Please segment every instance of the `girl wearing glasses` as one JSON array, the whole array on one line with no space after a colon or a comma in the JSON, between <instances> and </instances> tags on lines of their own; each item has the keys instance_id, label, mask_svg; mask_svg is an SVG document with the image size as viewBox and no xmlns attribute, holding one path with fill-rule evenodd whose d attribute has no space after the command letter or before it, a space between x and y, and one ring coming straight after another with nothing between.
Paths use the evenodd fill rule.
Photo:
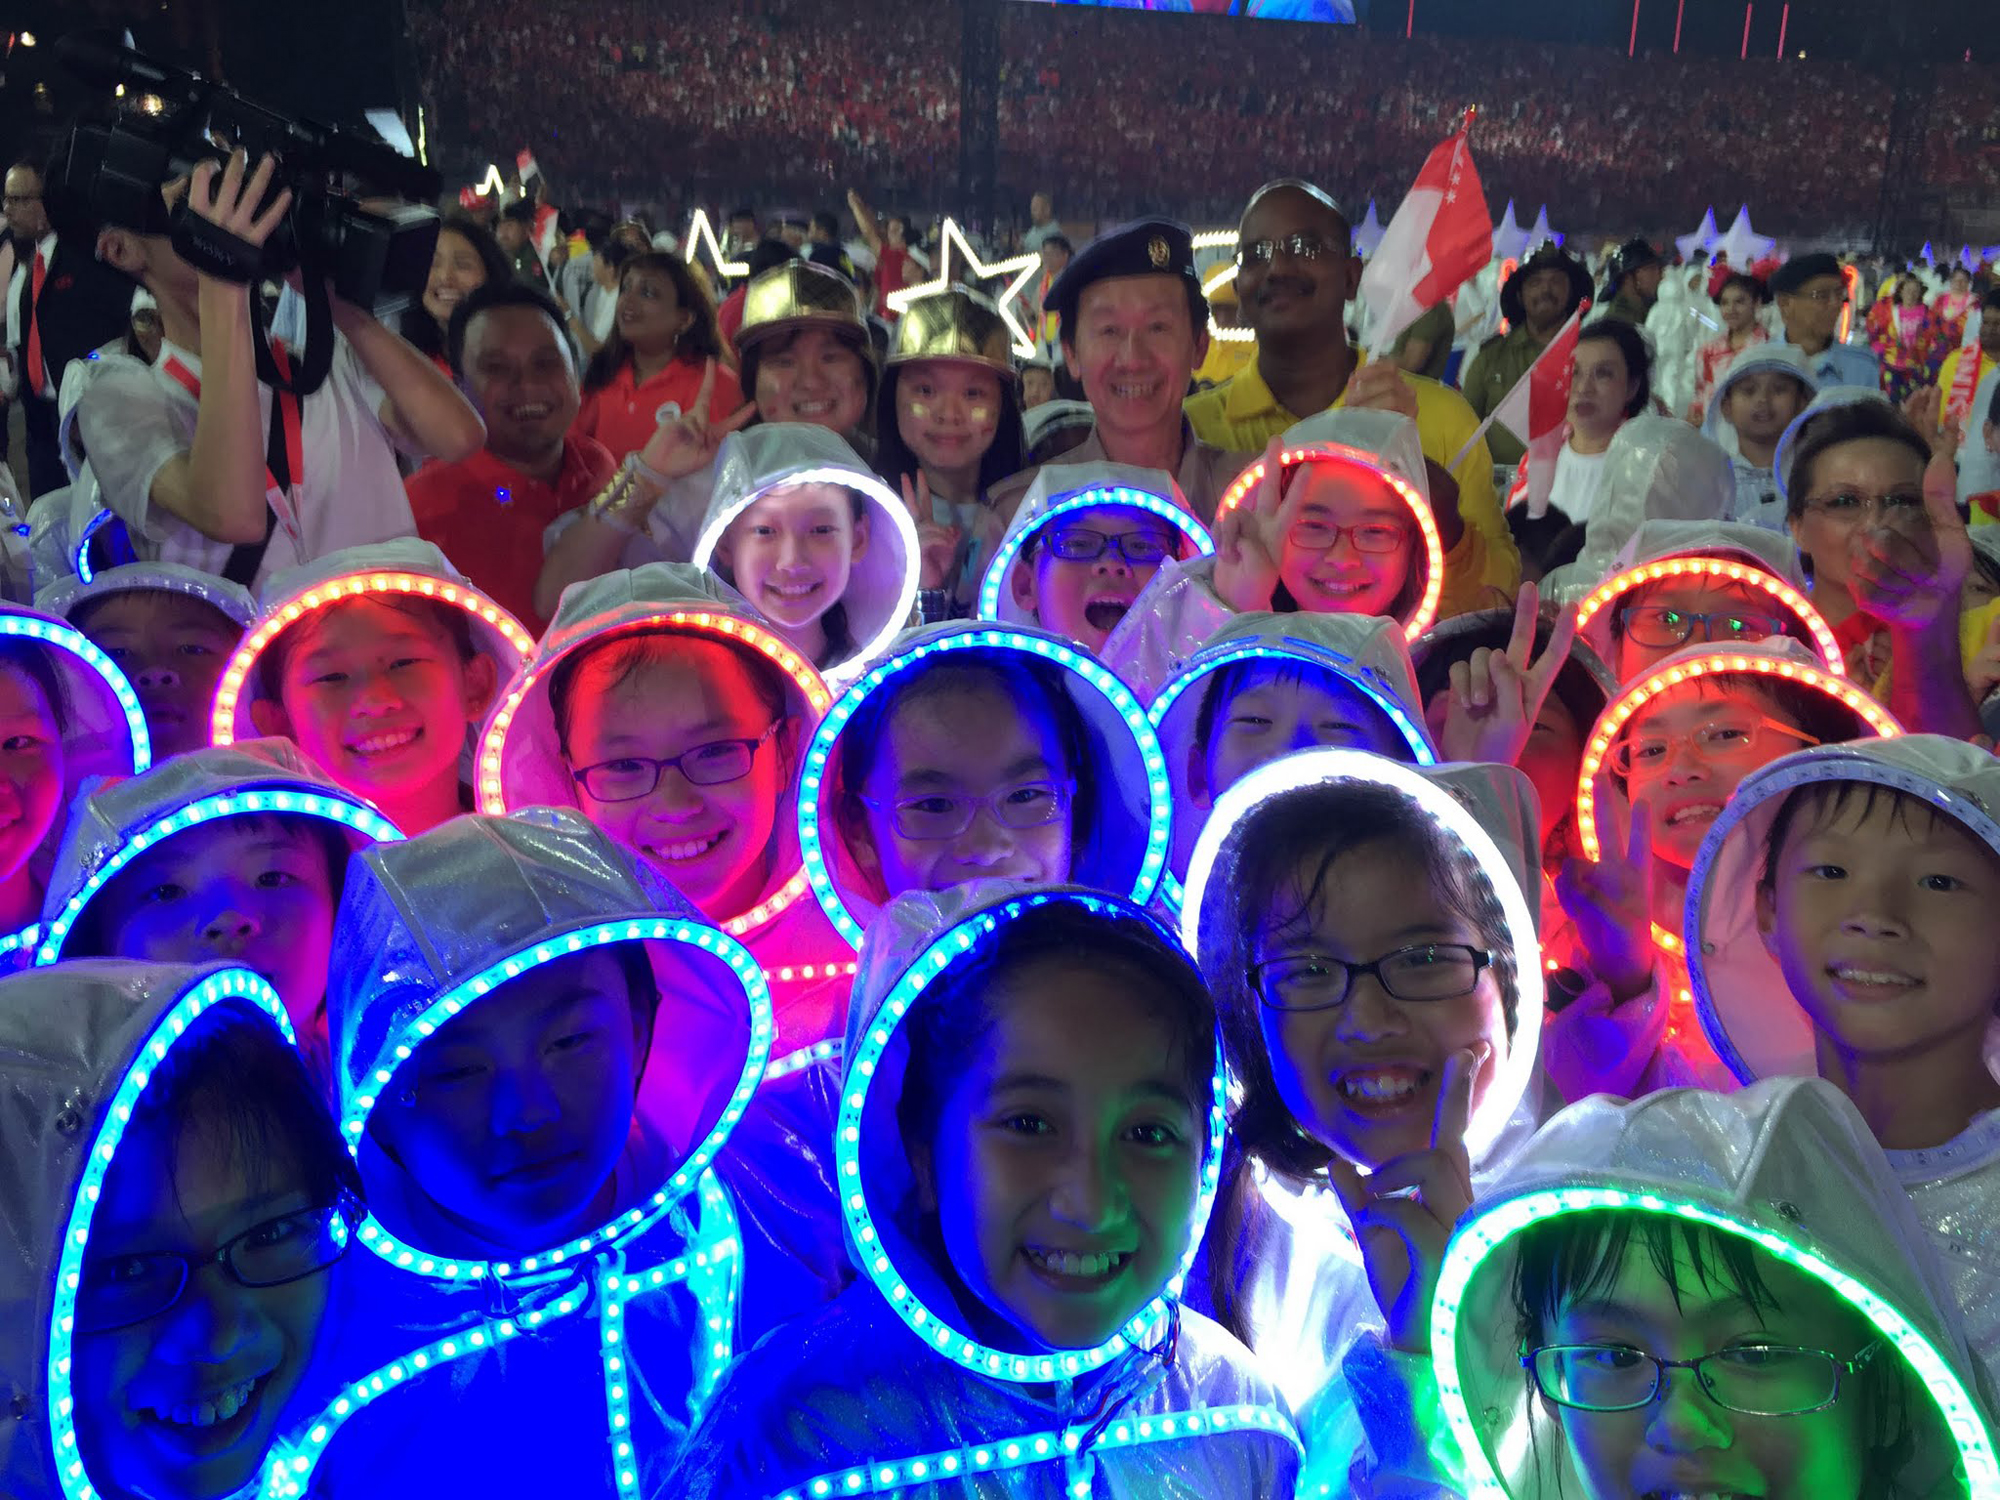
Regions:
<instances>
[{"instance_id":1,"label":"girl wearing glasses","mask_svg":"<svg viewBox=\"0 0 2000 1500\"><path fill-rule=\"evenodd\" d=\"M822 427L804 423L763 424L725 437L717 454L713 492L693 558L695 567L711 567L829 680L850 681L909 620L916 601L921 565L919 542L908 505L870 472L841 437Z\"/></svg>"},{"instance_id":2,"label":"girl wearing glasses","mask_svg":"<svg viewBox=\"0 0 2000 1500\"><path fill-rule=\"evenodd\" d=\"M1098 462L1045 467L1029 487L986 571L977 610L979 618L1041 627L1075 641L1095 655L1163 565L1213 551L1209 533L1188 510L1175 481L1163 471Z\"/></svg>"},{"instance_id":3,"label":"girl wearing glasses","mask_svg":"<svg viewBox=\"0 0 2000 1500\"><path fill-rule=\"evenodd\" d=\"M1163 566L1105 643L1103 658L1143 692L1151 693L1235 614L1254 611L1361 614L1394 618L1412 640L1435 618L1443 576L1444 551L1415 423L1397 412L1340 407L1295 425L1234 483L1218 505L1214 557L1198 556Z\"/></svg>"},{"instance_id":4,"label":"girl wearing glasses","mask_svg":"<svg viewBox=\"0 0 2000 1500\"><path fill-rule=\"evenodd\" d=\"M1254 770L1220 799L1194 855L1182 927L1215 991L1228 1060L1242 1091L1230 1128L1235 1146L1192 1295L1251 1346L1299 1414L1308 1452L1303 1492L1377 1494L1424 1467L1423 1433L1408 1422L1408 1390L1422 1385L1431 1286L1450 1225L1469 1204L1477 1181L1535 1127L1542 1094L1535 1063L1543 992L1533 916L1535 811L1526 777L1502 765L1406 768L1361 751L1306 750Z\"/></svg>"},{"instance_id":5,"label":"girl wearing glasses","mask_svg":"<svg viewBox=\"0 0 2000 1500\"><path fill-rule=\"evenodd\" d=\"M1043 886L1075 881L1143 902L1151 896L1165 861L1172 797L1158 743L1135 696L1092 658L1048 632L953 622L914 630L837 702L807 749L800 793L800 841L815 890L834 925L858 947L862 929L885 902L907 891L943 891L979 878L1005 878Z\"/></svg>"},{"instance_id":6,"label":"girl wearing glasses","mask_svg":"<svg viewBox=\"0 0 2000 1500\"><path fill-rule=\"evenodd\" d=\"M1809 586L1798 565L1796 549L1783 538L1754 526L1711 520L1645 520L1611 563L1608 577L1579 603L1579 635L1611 666L1622 684L1688 645L1735 646L1782 636L1798 640L1837 676L1843 669L1830 629L1804 593Z\"/></svg>"},{"instance_id":7,"label":"girl wearing glasses","mask_svg":"<svg viewBox=\"0 0 2000 1500\"><path fill-rule=\"evenodd\" d=\"M1987 1220L2000 1169L2000 1097L1993 1059L2000 1054L2000 955L1992 938L2000 904L2000 762L1985 750L1938 736L1915 735L1789 755L1747 780L1703 847L1689 886L1688 923L1701 940L1688 965L1704 1025L1736 1080L1816 1072L1854 1100L1926 1226L1965 1314L1973 1348L1991 1368L2000 1367L2000 1279L1968 1226Z\"/></svg>"},{"instance_id":8,"label":"girl wearing glasses","mask_svg":"<svg viewBox=\"0 0 2000 1500\"><path fill-rule=\"evenodd\" d=\"M1743 778L1793 750L1899 733L1897 724L1860 689L1826 671L1798 643L1786 640L1729 648L1690 645L1626 684L1589 731L1574 797L1582 855L1564 862L1555 893L1571 923L1569 948L1549 956L1562 967L1551 976L1551 1018L1543 1056L1550 1077L1567 1100L1602 1091L1631 1098L1666 1086L1728 1087L1729 1077L1700 1032L1686 980L1683 936L1685 896L1698 849Z\"/></svg>"},{"instance_id":9,"label":"girl wearing glasses","mask_svg":"<svg viewBox=\"0 0 2000 1500\"><path fill-rule=\"evenodd\" d=\"M651 564L569 588L549 631L488 722L480 758L481 809L493 813L539 806L574 806L675 885L704 915L752 948L774 989L779 1058L839 1035L844 1020L845 976L837 971L851 956L810 898L798 851L792 791L801 752L832 697L804 655L712 574L683 565Z\"/></svg>"},{"instance_id":10,"label":"girl wearing glasses","mask_svg":"<svg viewBox=\"0 0 2000 1500\"><path fill-rule=\"evenodd\" d=\"M1913 399L1908 417L1872 389L1837 387L1822 392L1779 440L1774 467L1789 527L1812 580L1812 597L1846 655L1849 676L1869 689L1913 730L1969 737L1981 729L1966 677L2000 612L2000 601L1966 608L1961 591L1972 565L1972 548L1956 507L1955 441L1937 424L1937 392Z\"/></svg>"},{"instance_id":11,"label":"girl wearing glasses","mask_svg":"<svg viewBox=\"0 0 2000 1500\"><path fill-rule=\"evenodd\" d=\"M308 565L274 574L260 598L258 618L223 671L210 727L218 745L258 736L289 738L339 786L371 802L407 833L423 832L471 807L467 782L473 738L498 689L530 651L534 640L514 618L464 580L435 545L409 538L329 554Z\"/></svg>"},{"instance_id":12,"label":"girl wearing glasses","mask_svg":"<svg viewBox=\"0 0 2000 1500\"><path fill-rule=\"evenodd\" d=\"M0 1082L9 1152L37 1169L10 1176L1 1220L0 1305L8 1311L0 1348L0 1378L16 1395L8 1440L0 1450L0 1490L26 1500L90 1494L182 1500L261 1495L267 1457L287 1418L321 1397L314 1358L330 1313L331 1270L360 1223L358 1176L288 1035L278 995L247 969L85 961L0 981Z\"/></svg>"},{"instance_id":13,"label":"girl wearing glasses","mask_svg":"<svg viewBox=\"0 0 2000 1500\"><path fill-rule=\"evenodd\" d=\"M1894 1175L1850 1103L1819 1080L1785 1079L1730 1095L1678 1090L1631 1103L1596 1097L1559 1113L1489 1188L1452 1238L1429 1317L1437 1392L1463 1468L1441 1470L1454 1492L1592 1500L1753 1495L1768 1500L1864 1500L1900 1496L1963 1497L1989 1494L2000 1481L1988 1414L1957 1307Z\"/></svg>"}]
</instances>

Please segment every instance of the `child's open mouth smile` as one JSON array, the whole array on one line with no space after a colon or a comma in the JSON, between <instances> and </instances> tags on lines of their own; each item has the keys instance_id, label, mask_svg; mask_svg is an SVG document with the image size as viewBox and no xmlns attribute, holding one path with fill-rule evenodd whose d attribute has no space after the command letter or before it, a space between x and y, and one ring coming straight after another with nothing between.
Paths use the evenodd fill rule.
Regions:
<instances>
[{"instance_id":1,"label":"child's open mouth smile","mask_svg":"<svg viewBox=\"0 0 2000 1500\"><path fill-rule=\"evenodd\" d=\"M1135 1257L1134 1250L1081 1252L1030 1244L1022 1247L1021 1255L1035 1277L1056 1291L1067 1293L1094 1293L1106 1289L1118 1280Z\"/></svg>"}]
</instances>

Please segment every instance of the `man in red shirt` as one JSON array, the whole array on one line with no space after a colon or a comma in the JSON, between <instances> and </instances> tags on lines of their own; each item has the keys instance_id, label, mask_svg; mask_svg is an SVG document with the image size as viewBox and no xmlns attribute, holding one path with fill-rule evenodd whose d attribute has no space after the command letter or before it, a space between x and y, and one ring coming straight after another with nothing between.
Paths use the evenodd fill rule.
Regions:
<instances>
[{"instance_id":1,"label":"man in red shirt","mask_svg":"<svg viewBox=\"0 0 2000 1500\"><path fill-rule=\"evenodd\" d=\"M420 535L437 545L466 576L535 631L545 624L533 609L534 586L544 558L544 532L557 517L588 502L611 480L617 465L603 445L568 432L581 405L577 373L558 307L544 291L515 282L488 283L468 295L454 312L447 337L450 360L487 427L486 446L463 461L427 465L405 484Z\"/></svg>"}]
</instances>

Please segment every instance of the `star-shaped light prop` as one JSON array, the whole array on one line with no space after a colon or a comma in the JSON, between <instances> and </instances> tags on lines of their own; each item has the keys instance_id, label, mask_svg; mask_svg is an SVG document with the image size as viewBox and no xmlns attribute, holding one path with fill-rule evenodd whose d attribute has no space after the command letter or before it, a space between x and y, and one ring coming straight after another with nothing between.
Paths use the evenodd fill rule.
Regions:
<instances>
[{"instance_id":1,"label":"star-shaped light prop","mask_svg":"<svg viewBox=\"0 0 2000 1500\"><path fill-rule=\"evenodd\" d=\"M1528 233L1528 240L1531 247L1551 240L1559 246L1563 244L1565 236L1553 230L1550 224L1547 207L1544 203L1540 209L1534 222Z\"/></svg>"},{"instance_id":2,"label":"star-shaped light prop","mask_svg":"<svg viewBox=\"0 0 2000 1500\"><path fill-rule=\"evenodd\" d=\"M750 270L747 262L731 262L726 260L706 210L697 208L682 243L685 262L693 263L701 252L705 250L709 261L721 281L747 276Z\"/></svg>"},{"instance_id":3,"label":"star-shaped light prop","mask_svg":"<svg viewBox=\"0 0 2000 1500\"><path fill-rule=\"evenodd\" d=\"M1706 211L1700 225L1691 235L1676 237L1675 243L1683 260L1691 260L1695 250L1706 252L1713 249L1720 235L1711 205Z\"/></svg>"},{"instance_id":4,"label":"star-shaped light prop","mask_svg":"<svg viewBox=\"0 0 2000 1500\"><path fill-rule=\"evenodd\" d=\"M913 301L945 291L957 280L965 279L967 275L980 281L1013 277L996 301L997 308L1012 337L1014 353L1028 359L1037 353L1037 342L1032 332L1016 315L1012 305L1031 280L1040 264L1039 254L1029 253L992 263L982 261L953 219L945 218L941 228L937 275L930 281L888 292L886 300L890 308L900 315ZM952 269L954 245L968 271L955 278Z\"/></svg>"},{"instance_id":5,"label":"star-shaped light prop","mask_svg":"<svg viewBox=\"0 0 2000 1500\"><path fill-rule=\"evenodd\" d=\"M1754 231L1746 204L1742 206L1727 232L1720 239L1719 248L1727 251L1730 266L1745 269L1769 255L1776 243L1772 237L1761 235Z\"/></svg>"},{"instance_id":6,"label":"star-shaped light prop","mask_svg":"<svg viewBox=\"0 0 2000 1500\"><path fill-rule=\"evenodd\" d=\"M505 184L496 164L489 163L484 178L474 187L474 191L480 195L504 195Z\"/></svg>"},{"instance_id":7,"label":"star-shaped light prop","mask_svg":"<svg viewBox=\"0 0 2000 1500\"><path fill-rule=\"evenodd\" d=\"M1529 249L1529 233L1518 224L1514 200L1508 199L1502 221L1495 227L1492 237L1493 257L1500 260L1519 260Z\"/></svg>"}]
</instances>

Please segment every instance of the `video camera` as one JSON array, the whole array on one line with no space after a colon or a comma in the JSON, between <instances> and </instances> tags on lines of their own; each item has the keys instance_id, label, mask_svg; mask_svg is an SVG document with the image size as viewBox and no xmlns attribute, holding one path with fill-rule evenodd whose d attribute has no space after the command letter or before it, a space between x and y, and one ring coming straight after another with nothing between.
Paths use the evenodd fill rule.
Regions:
<instances>
[{"instance_id":1,"label":"video camera","mask_svg":"<svg viewBox=\"0 0 2000 1500\"><path fill-rule=\"evenodd\" d=\"M278 161L270 196L289 186L294 196L284 219L263 247L256 278L277 280L301 269L310 327L326 321L325 285L346 301L389 317L423 293L440 221L429 206L442 188L439 174L380 143L285 114L192 72L155 61L135 50L71 36L57 43L57 59L86 83L124 91L125 110L77 125L54 155L45 188L52 220L124 227L139 233L170 235L182 256L197 264L205 225L183 201L169 209L161 185L240 146L253 164L266 153ZM161 101L157 116L136 107L143 95Z\"/></svg>"}]
</instances>

